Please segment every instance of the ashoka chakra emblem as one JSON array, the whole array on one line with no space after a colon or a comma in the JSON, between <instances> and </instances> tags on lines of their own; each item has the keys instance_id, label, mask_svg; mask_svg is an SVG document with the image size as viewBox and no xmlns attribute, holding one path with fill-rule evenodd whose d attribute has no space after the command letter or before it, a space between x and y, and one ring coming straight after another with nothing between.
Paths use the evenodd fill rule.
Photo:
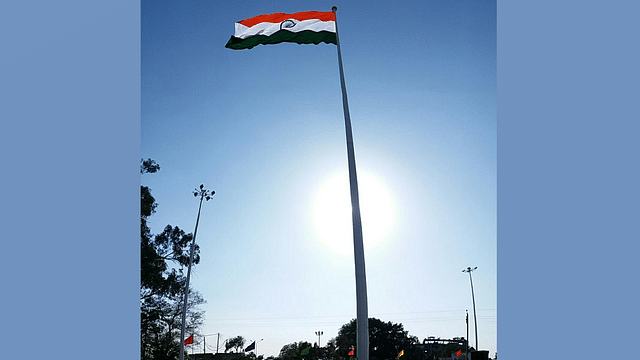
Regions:
<instances>
[{"instance_id":1,"label":"ashoka chakra emblem","mask_svg":"<svg viewBox=\"0 0 640 360\"><path fill-rule=\"evenodd\" d=\"M280 25L280 29L289 29L295 27L296 23L297 24L296 20L290 19L283 21Z\"/></svg>"}]
</instances>

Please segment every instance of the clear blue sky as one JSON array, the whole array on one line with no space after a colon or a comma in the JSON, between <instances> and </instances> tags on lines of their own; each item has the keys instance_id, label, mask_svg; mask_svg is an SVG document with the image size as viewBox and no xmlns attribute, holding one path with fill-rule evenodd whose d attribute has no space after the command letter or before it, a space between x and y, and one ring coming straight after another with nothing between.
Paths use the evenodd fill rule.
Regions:
<instances>
[{"instance_id":1,"label":"clear blue sky","mask_svg":"<svg viewBox=\"0 0 640 360\"><path fill-rule=\"evenodd\" d=\"M470 279L461 269L478 266L473 274L477 309L479 346L493 354L497 351L496 194L497 161L496 104L496 6L494 1L354 2L283 1L266 3L256 1L222 4L206 1L143 1L141 24L142 132L141 157L157 160L162 171L142 177L142 183L151 187L159 206L150 223L156 234L168 223L193 232L198 202L190 192L201 183L216 192L214 200L204 204L197 240L201 248L201 259L190 284L206 298L204 334L221 333L221 341L236 335L264 340L257 345L260 354L276 356L283 345L297 341L318 341L314 331L323 330L322 345L337 334L339 327L355 317L355 282L349 212L341 220L331 216L348 206L346 149L336 46L280 44L233 52L224 47L239 20L266 13L314 10L327 11L336 5L362 199L369 316L403 324L412 336L466 337L465 310L470 310L470 340L475 347ZM207 338L207 345L215 345L216 336Z\"/></svg>"}]
</instances>

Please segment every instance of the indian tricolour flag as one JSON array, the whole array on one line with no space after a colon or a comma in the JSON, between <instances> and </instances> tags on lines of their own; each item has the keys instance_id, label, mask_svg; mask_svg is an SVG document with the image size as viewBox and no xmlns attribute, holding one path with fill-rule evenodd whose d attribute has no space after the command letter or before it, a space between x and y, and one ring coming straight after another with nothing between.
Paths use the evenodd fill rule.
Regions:
<instances>
[{"instance_id":1,"label":"indian tricolour flag","mask_svg":"<svg viewBox=\"0 0 640 360\"><path fill-rule=\"evenodd\" d=\"M275 44L283 42L291 42L301 44L318 44L322 42L329 44L337 44L335 20L335 12L330 12L307 11L290 14L278 13L258 16L237 22L235 26L235 33L230 39L225 47L232 49L250 49L259 44Z\"/></svg>"}]
</instances>

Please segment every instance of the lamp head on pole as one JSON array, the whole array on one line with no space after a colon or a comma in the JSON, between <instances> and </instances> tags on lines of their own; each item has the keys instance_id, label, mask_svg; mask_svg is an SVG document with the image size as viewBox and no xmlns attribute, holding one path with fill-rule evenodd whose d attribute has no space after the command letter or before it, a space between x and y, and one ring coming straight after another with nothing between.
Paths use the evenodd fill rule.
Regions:
<instances>
[{"instance_id":1,"label":"lamp head on pole","mask_svg":"<svg viewBox=\"0 0 640 360\"><path fill-rule=\"evenodd\" d=\"M216 191L204 189L204 185L202 184L201 183L199 191L198 189L196 189L193 191L194 197L197 197L199 194L204 200L205 198L208 202L212 198Z\"/></svg>"}]
</instances>

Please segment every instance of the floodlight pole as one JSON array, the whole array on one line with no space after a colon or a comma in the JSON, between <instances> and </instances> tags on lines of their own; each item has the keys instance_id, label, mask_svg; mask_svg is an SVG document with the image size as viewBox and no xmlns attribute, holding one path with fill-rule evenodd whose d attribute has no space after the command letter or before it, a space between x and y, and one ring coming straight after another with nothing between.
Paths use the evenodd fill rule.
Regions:
<instances>
[{"instance_id":1,"label":"floodlight pole","mask_svg":"<svg viewBox=\"0 0 640 360\"><path fill-rule=\"evenodd\" d=\"M202 205L204 199L210 200L215 193L215 191L211 191L204 189L204 185L202 183L199 188L199 190L195 189L193 193L195 198L199 195L201 196L199 207L194 233L190 249L190 257L186 281L184 291L184 297L182 317L182 321L180 343L180 360L184 360L184 340L186 319L187 303L189 291L189 287L190 277L194 254L195 244L198 226Z\"/></svg>"},{"instance_id":2,"label":"floodlight pole","mask_svg":"<svg viewBox=\"0 0 640 360\"><path fill-rule=\"evenodd\" d=\"M361 219L357 181L354 149L352 131L346 90L338 29L337 15L335 20L336 34L336 41L338 56L345 124L350 185L354 246L354 254L356 285L356 310L357 314L356 323L356 360L369 360L369 346L368 313L366 279L364 252ZM337 7L333 5L332 10L335 16L337 12Z\"/></svg>"},{"instance_id":3,"label":"floodlight pole","mask_svg":"<svg viewBox=\"0 0 640 360\"><path fill-rule=\"evenodd\" d=\"M471 272L477 269L477 267L472 268L468 267L467 269L462 270L462 272L466 272L469 273L471 287L474 315L475 336L476 344L476 351L479 351L478 343L477 324L476 313L475 302L473 286Z\"/></svg>"},{"instance_id":4,"label":"floodlight pole","mask_svg":"<svg viewBox=\"0 0 640 360\"><path fill-rule=\"evenodd\" d=\"M322 346L320 344L321 335L323 335L323 331L316 331L315 333L318 337L319 338L318 343L318 347Z\"/></svg>"}]
</instances>

